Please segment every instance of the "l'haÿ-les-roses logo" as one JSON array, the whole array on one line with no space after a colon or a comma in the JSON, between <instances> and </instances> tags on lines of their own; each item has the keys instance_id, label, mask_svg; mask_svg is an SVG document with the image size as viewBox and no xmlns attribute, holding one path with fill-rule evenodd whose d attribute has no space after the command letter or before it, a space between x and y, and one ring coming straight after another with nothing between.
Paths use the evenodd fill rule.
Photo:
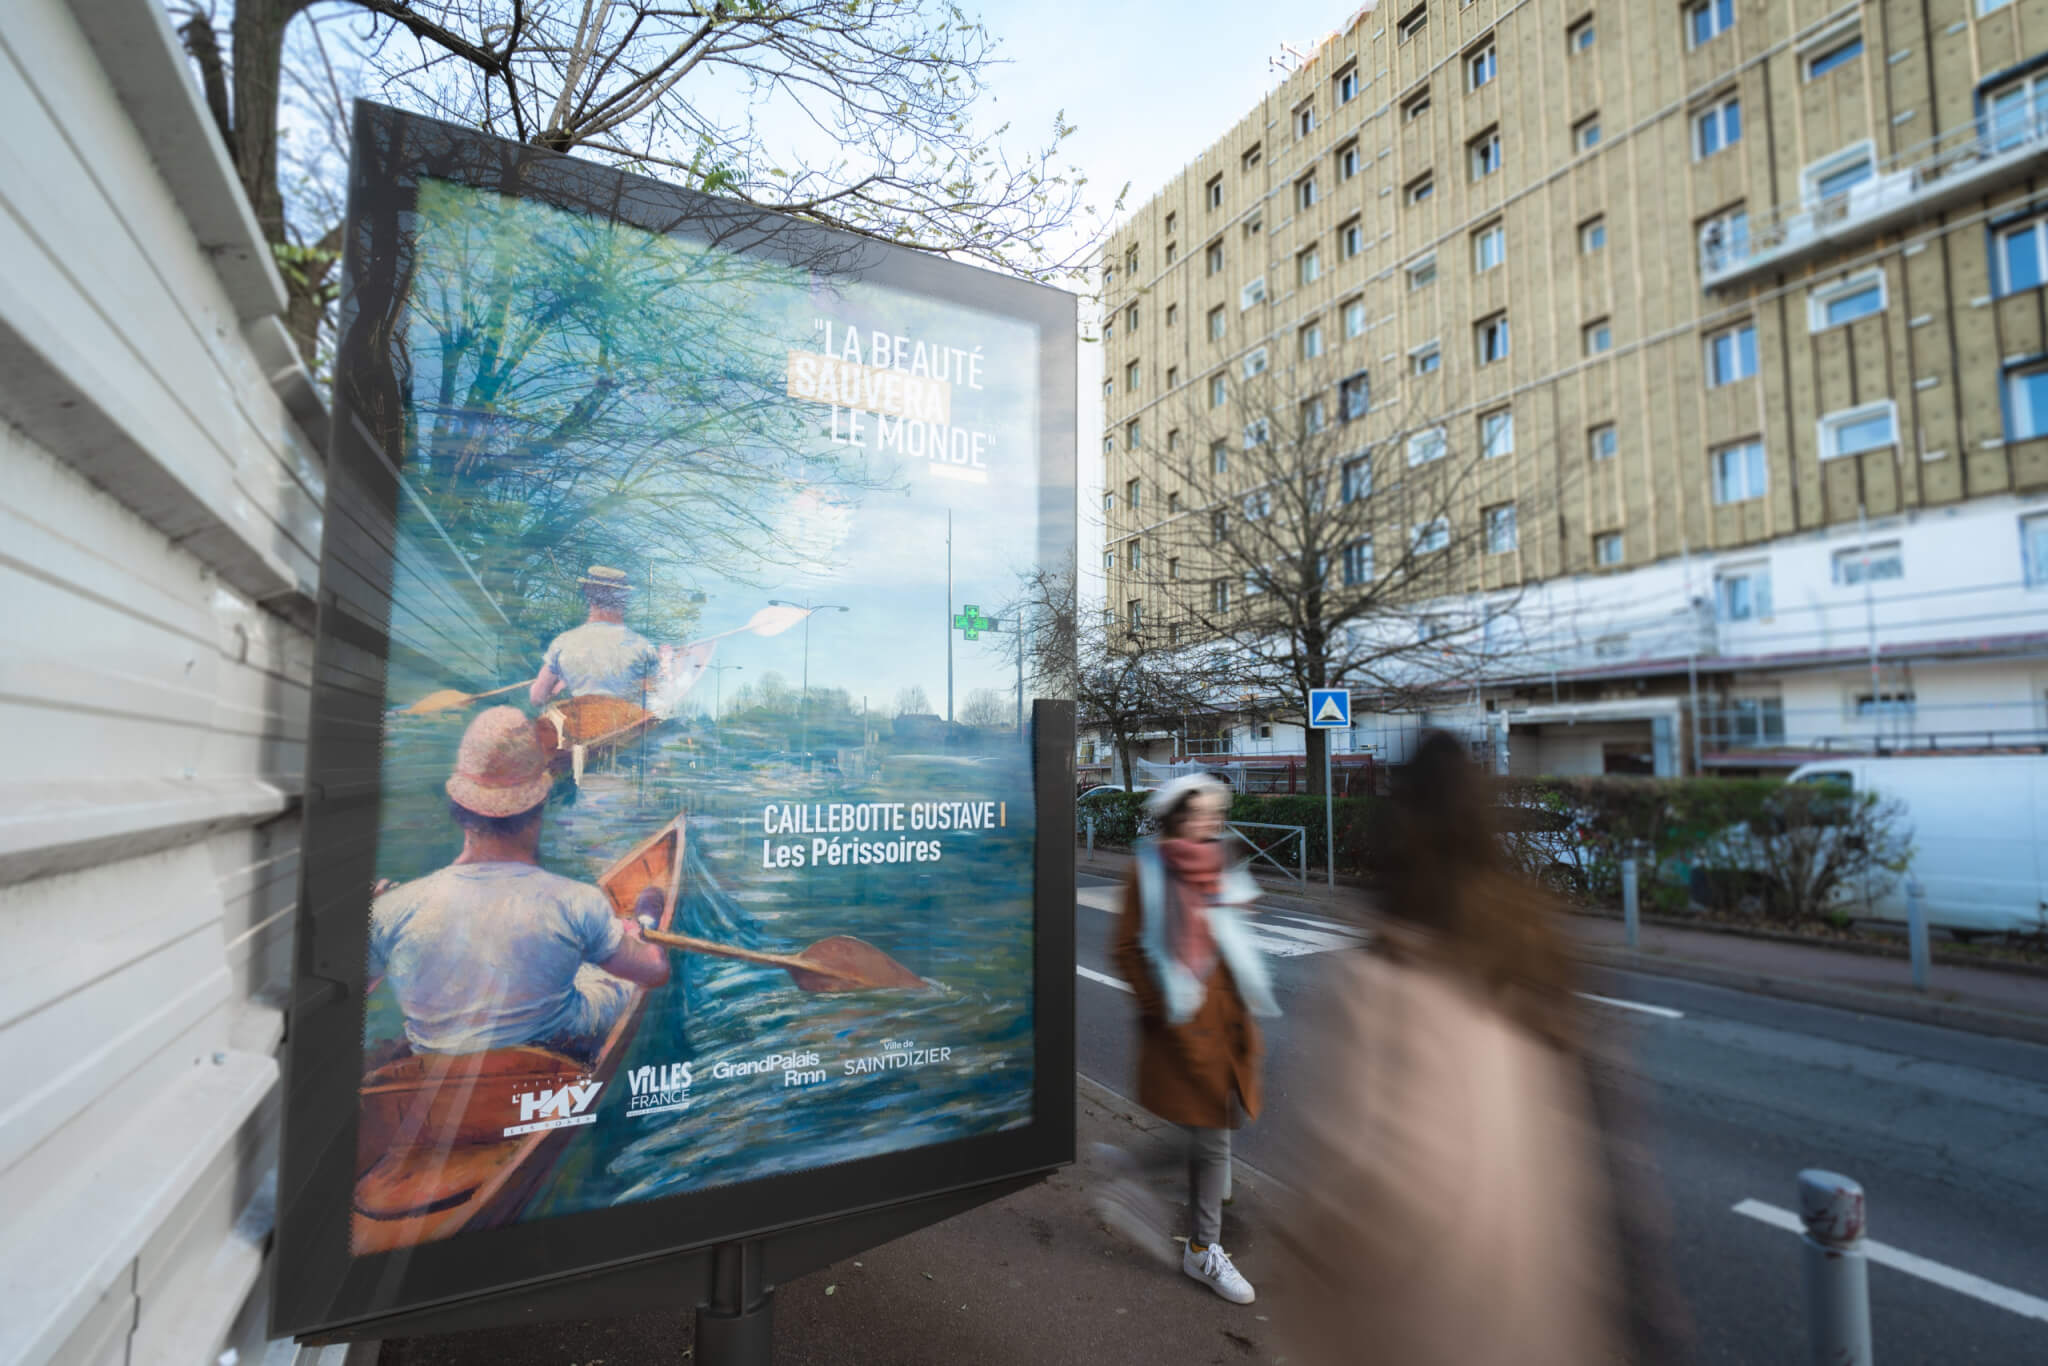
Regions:
<instances>
[{"instance_id":1,"label":"l'ha\u00ff-les-roses logo","mask_svg":"<svg viewBox=\"0 0 2048 1366\"><path fill-rule=\"evenodd\" d=\"M596 1116L590 1109L605 1083L597 1081L581 1081L513 1096L519 1108L520 1122L504 1129L504 1138L548 1130L594 1124Z\"/></svg>"}]
</instances>

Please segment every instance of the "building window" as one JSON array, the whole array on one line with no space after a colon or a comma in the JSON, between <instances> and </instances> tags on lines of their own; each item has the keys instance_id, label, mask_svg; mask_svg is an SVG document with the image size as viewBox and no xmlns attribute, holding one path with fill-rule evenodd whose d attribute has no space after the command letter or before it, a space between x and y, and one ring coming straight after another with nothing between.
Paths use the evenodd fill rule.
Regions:
<instances>
[{"instance_id":1,"label":"building window","mask_svg":"<svg viewBox=\"0 0 2048 1366\"><path fill-rule=\"evenodd\" d=\"M1218 614L1228 613L1230 607L1230 586L1228 581L1220 579L1214 581L1211 586L1211 611Z\"/></svg>"},{"instance_id":2,"label":"building window","mask_svg":"<svg viewBox=\"0 0 2048 1366\"><path fill-rule=\"evenodd\" d=\"M1223 178L1220 174L1208 180L1205 190L1205 197L1208 208L1212 210L1220 208L1224 202L1224 191Z\"/></svg>"},{"instance_id":3,"label":"building window","mask_svg":"<svg viewBox=\"0 0 2048 1366\"><path fill-rule=\"evenodd\" d=\"M1167 435L1166 448L1169 454L1177 452L1180 441L1180 429L1170 429ZM1177 377L1177 368L1169 368L1169 375L1170 382Z\"/></svg>"},{"instance_id":4,"label":"building window","mask_svg":"<svg viewBox=\"0 0 2048 1366\"><path fill-rule=\"evenodd\" d=\"M1369 377L1364 371L1342 381L1339 386L1341 420L1352 421L1361 418L1369 412L1370 404Z\"/></svg>"},{"instance_id":5,"label":"building window","mask_svg":"<svg viewBox=\"0 0 2048 1366\"><path fill-rule=\"evenodd\" d=\"M1405 99L1401 105L1403 123L1411 123L1426 114L1431 106L1431 93L1426 84L1423 88Z\"/></svg>"},{"instance_id":6,"label":"building window","mask_svg":"<svg viewBox=\"0 0 2048 1366\"><path fill-rule=\"evenodd\" d=\"M2048 435L2048 364L2036 363L2007 370L2004 377L2004 399L2007 439L2015 442Z\"/></svg>"},{"instance_id":7,"label":"building window","mask_svg":"<svg viewBox=\"0 0 2048 1366\"><path fill-rule=\"evenodd\" d=\"M1164 319L1166 327L1171 328L1177 324L1178 304L1169 303L1164 310Z\"/></svg>"},{"instance_id":8,"label":"building window","mask_svg":"<svg viewBox=\"0 0 2048 1366\"><path fill-rule=\"evenodd\" d=\"M1219 241L1209 245L1205 254L1206 273L1211 276L1221 273L1225 265L1225 261L1223 244Z\"/></svg>"},{"instance_id":9,"label":"building window","mask_svg":"<svg viewBox=\"0 0 2048 1366\"><path fill-rule=\"evenodd\" d=\"M1611 423L1597 425L1589 430L1588 439L1589 456L1595 462L1613 459L1618 452L1618 439L1616 427Z\"/></svg>"},{"instance_id":10,"label":"building window","mask_svg":"<svg viewBox=\"0 0 2048 1366\"><path fill-rule=\"evenodd\" d=\"M1435 282L1437 275L1436 255L1432 252L1410 263L1404 268L1408 287L1411 291L1421 289Z\"/></svg>"},{"instance_id":11,"label":"building window","mask_svg":"<svg viewBox=\"0 0 2048 1366\"><path fill-rule=\"evenodd\" d=\"M1210 462L1212 475L1218 475L1226 473L1229 467L1227 442L1219 439L1212 442L1210 448Z\"/></svg>"},{"instance_id":12,"label":"building window","mask_svg":"<svg viewBox=\"0 0 2048 1366\"><path fill-rule=\"evenodd\" d=\"M1335 158L1339 182L1346 182L1357 176L1361 167L1359 148L1355 139L1338 150Z\"/></svg>"},{"instance_id":13,"label":"building window","mask_svg":"<svg viewBox=\"0 0 2048 1366\"><path fill-rule=\"evenodd\" d=\"M1486 549L1488 554L1502 554L1516 550L1518 542L1515 504L1506 503L1483 509L1483 519Z\"/></svg>"},{"instance_id":14,"label":"building window","mask_svg":"<svg viewBox=\"0 0 2048 1366\"><path fill-rule=\"evenodd\" d=\"M1607 241L1607 233L1604 217L1596 217L1586 221L1580 225L1578 230L1579 246L1582 254L1590 254L1604 249Z\"/></svg>"},{"instance_id":15,"label":"building window","mask_svg":"<svg viewBox=\"0 0 2048 1366\"><path fill-rule=\"evenodd\" d=\"M1584 353L1588 356L1595 356L1611 350L1612 344L1611 322L1606 319L1600 319L1586 325L1582 330Z\"/></svg>"},{"instance_id":16,"label":"building window","mask_svg":"<svg viewBox=\"0 0 2048 1366\"><path fill-rule=\"evenodd\" d=\"M1115 569L1116 557L1114 550L1105 550L1103 557L1103 568L1107 570Z\"/></svg>"},{"instance_id":17,"label":"building window","mask_svg":"<svg viewBox=\"0 0 2048 1366\"><path fill-rule=\"evenodd\" d=\"M1248 380L1264 373L1268 367L1268 348L1262 345L1246 353L1240 360L1241 377Z\"/></svg>"},{"instance_id":18,"label":"building window","mask_svg":"<svg viewBox=\"0 0 2048 1366\"><path fill-rule=\"evenodd\" d=\"M1504 409L1482 415L1479 421L1482 458L1493 459L1512 453L1514 449L1514 434L1513 415L1511 410Z\"/></svg>"},{"instance_id":19,"label":"building window","mask_svg":"<svg viewBox=\"0 0 2048 1366\"><path fill-rule=\"evenodd\" d=\"M1126 366L1126 391L1136 391L1140 386L1141 370L1139 361L1131 361Z\"/></svg>"},{"instance_id":20,"label":"building window","mask_svg":"<svg viewBox=\"0 0 2048 1366\"><path fill-rule=\"evenodd\" d=\"M1818 332L1878 313L1886 307L1885 277L1880 269L1848 277L1835 283L1813 289L1808 295L1810 331Z\"/></svg>"},{"instance_id":21,"label":"building window","mask_svg":"<svg viewBox=\"0 0 2048 1366\"><path fill-rule=\"evenodd\" d=\"M1164 256L1165 264L1172 265L1177 259L1177 243L1169 242L1165 245Z\"/></svg>"},{"instance_id":22,"label":"building window","mask_svg":"<svg viewBox=\"0 0 2048 1366\"><path fill-rule=\"evenodd\" d=\"M1139 248L1135 244L1127 249L1124 262L1125 274L1134 276L1138 273L1139 265Z\"/></svg>"},{"instance_id":23,"label":"building window","mask_svg":"<svg viewBox=\"0 0 2048 1366\"><path fill-rule=\"evenodd\" d=\"M2048 75L2037 74L2007 84L1988 94L1984 105L1987 115L1987 131L1995 151L2008 151L2048 133Z\"/></svg>"},{"instance_id":24,"label":"building window","mask_svg":"<svg viewBox=\"0 0 2048 1366\"><path fill-rule=\"evenodd\" d=\"M1436 426L1411 434L1406 441L1406 464L1412 468L1441 459L1446 455L1448 449L1446 431L1442 426Z\"/></svg>"},{"instance_id":25,"label":"building window","mask_svg":"<svg viewBox=\"0 0 2048 1366\"><path fill-rule=\"evenodd\" d=\"M1411 552L1415 554L1433 553L1445 549L1449 541L1448 518L1440 516L1428 521L1414 525L1411 529L1410 540Z\"/></svg>"},{"instance_id":26,"label":"building window","mask_svg":"<svg viewBox=\"0 0 2048 1366\"><path fill-rule=\"evenodd\" d=\"M1169 580L1178 580L1180 576L1180 559L1176 557L1170 557L1168 563L1168 572L1167 576Z\"/></svg>"},{"instance_id":27,"label":"building window","mask_svg":"<svg viewBox=\"0 0 2048 1366\"><path fill-rule=\"evenodd\" d=\"M1720 620L1727 622L1740 622L1771 619L1770 573L1768 566L1754 565L1720 571L1716 576L1716 603Z\"/></svg>"},{"instance_id":28,"label":"building window","mask_svg":"<svg viewBox=\"0 0 2048 1366\"><path fill-rule=\"evenodd\" d=\"M1319 321L1313 321L1299 330L1300 355L1303 360L1312 360L1319 358L1323 353L1323 335Z\"/></svg>"},{"instance_id":29,"label":"building window","mask_svg":"<svg viewBox=\"0 0 2048 1366\"><path fill-rule=\"evenodd\" d=\"M1113 379L1105 379L1103 385L1103 396L1106 400L1112 398L1115 391L1115 383Z\"/></svg>"},{"instance_id":30,"label":"building window","mask_svg":"<svg viewBox=\"0 0 2048 1366\"><path fill-rule=\"evenodd\" d=\"M1324 400L1320 395L1302 402L1300 406L1301 424L1300 430L1306 435L1314 435L1320 433L1326 425L1326 417Z\"/></svg>"},{"instance_id":31,"label":"building window","mask_svg":"<svg viewBox=\"0 0 2048 1366\"><path fill-rule=\"evenodd\" d=\"M1372 490L1372 470L1370 457L1360 456L1344 462L1341 471L1341 501L1347 504L1359 501L1369 496Z\"/></svg>"},{"instance_id":32,"label":"building window","mask_svg":"<svg viewBox=\"0 0 2048 1366\"><path fill-rule=\"evenodd\" d=\"M1226 334L1226 311L1221 305L1210 310L1207 316L1207 326L1209 338L1213 340L1222 340Z\"/></svg>"},{"instance_id":33,"label":"building window","mask_svg":"<svg viewBox=\"0 0 2048 1366\"><path fill-rule=\"evenodd\" d=\"M1875 172L1873 144L1866 141L1817 161L1801 172L1807 202L1828 202L1848 193L1854 186L1874 178Z\"/></svg>"},{"instance_id":34,"label":"building window","mask_svg":"<svg viewBox=\"0 0 2048 1366\"><path fill-rule=\"evenodd\" d=\"M1366 329L1366 308L1362 297L1346 302L1343 306L1343 324L1345 337L1349 339L1359 337Z\"/></svg>"},{"instance_id":35,"label":"building window","mask_svg":"<svg viewBox=\"0 0 2048 1366\"><path fill-rule=\"evenodd\" d=\"M2048 513L2036 513L2021 517L2019 523L2022 542L2023 571L2025 584L2030 588L2048 587Z\"/></svg>"},{"instance_id":36,"label":"building window","mask_svg":"<svg viewBox=\"0 0 2048 1366\"><path fill-rule=\"evenodd\" d=\"M1245 311L1266 301L1265 279L1261 276L1249 282L1240 289L1240 311Z\"/></svg>"},{"instance_id":37,"label":"building window","mask_svg":"<svg viewBox=\"0 0 2048 1366\"><path fill-rule=\"evenodd\" d=\"M1768 480L1764 446L1760 441L1748 441L1717 449L1711 453L1714 503L1721 505L1733 504L1764 498L1767 492Z\"/></svg>"},{"instance_id":38,"label":"building window","mask_svg":"<svg viewBox=\"0 0 2048 1366\"><path fill-rule=\"evenodd\" d=\"M1999 230L1996 234L1995 270L1997 291L2002 296L2041 287L2048 279L2048 218L2037 218L2021 224Z\"/></svg>"},{"instance_id":39,"label":"building window","mask_svg":"<svg viewBox=\"0 0 2048 1366\"><path fill-rule=\"evenodd\" d=\"M1594 563L1598 566L1615 566L1624 562L1624 534L1618 530L1596 534L1593 539Z\"/></svg>"},{"instance_id":40,"label":"building window","mask_svg":"<svg viewBox=\"0 0 2048 1366\"><path fill-rule=\"evenodd\" d=\"M1353 219L1339 229L1340 251L1343 259L1354 259L1362 253L1364 244L1362 223L1358 219Z\"/></svg>"},{"instance_id":41,"label":"building window","mask_svg":"<svg viewBox=\"0 0 2048 1366\"><path fill-rule=\"evenodd\" d=\"M1103 497L1103 508L1105 512L1113 511L1115 504L1115 494L1111 491L1105 491Z\"/></svg>"},{"instance_id":42,"label":"building window","mask_svg":"<svg viewBox=\"0 0 2048 1366\"><path fill-rule=\"evenodd\" d=\"M1360 88L1358 71L1355 65L1346 68L1337 75L1334 82L1336 102L1339 106L1350 103L1356 97Z\"/></svg>"},{"instance_id":43,"label":"building window","mask_svg":"<svg viewBox=\"0 0 2048 1366\"><path fill-rule=\"evenodd\" d=\"M1260 417L1247 424L1244 429L1244 443L1247 449L1252 449L1265 444L1270 437L1270 425L1268 419Z\"/></svg>"},{"instance_id":44,"label":"building window","mask_svg":"<svg viewBox=\"0 0 2048 1366\"><path fill-rule=\"evenodd\" d=\"M1404 192L1407 203L1411 205L1421 204L1432 197L1434 193L1433 173L1426 173L1409 183Z\"/></svg>"},{"instance_id":45,"label":"building window","mask_svg":"<svg viewBox=\"0 0 2048 1366\"><path fill-rule=\"evenodd\" d=\"M1140 632L1142 625L1142 603L1138 600L1130 600L1127 604L1127 612L1128 630L1134 635Z\"/></svg>"},{"instance_id":46,"label":"building window","mask_svg":"<svg viewBox=\"0 0 2048 1366\"><path fill-rule=\"evenodd\" d=\"M1466 69L1469 89L1476 90L1494 81L1497 76L1497 56L1495 46L1491 42L1469 55L1466 60Z\"/></svg>"},{"instance_id":47,"label":"building window","mask_svg":"<svg viewBox=\"0 0 2048 1366\"><path fill-rule=\"evenodd\" d=\"M1140 542L1134 539L1126 544L1126 560L1127 568L1133 573L1139 572L1141 565L1141 559Z\"/></svg>"},{"instance_id":48,"label":"building window","mask_svg":"<svg viewBox=\"0 0 2048 1366\"><path fill-rule=\"evenodd\" d=\"M1718 387L1752 377L1757 373L1757 354L1756 331L1754 322L1745 322L1709 335L1706 341L1708 387Z\"/></svg>"},{"instance_id":49,"label":"building window","mask_svg":"<svg viewBox=\"0 0 2048 1366\"><path fill-rule=\"evenodd\" d=\"M1417 5L1400 19L1397 28L1398 40L1403 43L1411 40L1423 32L1426 27L1428 18L1426 5Z\"/></svg>"},{"instance_id":50,"label":"building window","mask_svg":"<svg viewBox=\"0 0 2048 1366\"><path fill-rule=\"evenodd\" d=\"M1441 355L1439 343L1432 341L1417 348L1409 353L1409 367L1411 375L1420 376L1436 372L1441 367Z\"/></svg>"},{"instance_id":51,"label":"building window","mask_svg":"<svg viewBox=\"0 0 2048 1366\"><path fill-rule=\"evenodd\" d=\"M1580 152L1586 152L1598 145L1601 139L1601 126L1598 114L1593 114L1583 118L1573 125L1572 132L1574 148Z\"/></svg>"},{"instance_id":52,"label":"building window","mask_svg":"<svg viewBox=\"0 0 2048 1366\"><path fill-rule=\"evenodd\" d=\"M1141 486L1141 480L1133 479L1127 482L1125 492L1126 505L1133 510L1140 508Z\"/></svg>"},{"instance_id":53,"label":"building window","mask_svg":"<svg viewBox=\"0 0 2048 1366\"><path fill-rule=\"evenodd\" d=\"M1297 255L1297 269L1298 283L1304 287L1313 283L1320 277L1320 257L1318 247L1311 246Z\"/></svg>"},{"instance_id":54,"label":"building window","mask_svg":"<svg viewBox=\"0 0 2048 1366\"><path fill-rule=\"evenodd\" d=\"M1567 30L1568 52L1575 54L1593 49L1596 41L1596 30L1593 18L1589 16L1572 24Z\"/></svg>"},{"instance_id":55,"label":"building window","mask_svg":"<svg viewBox=\"0 0 2048 1366\"><path fill-rule=\"evenodd\" d=\"M1312 209L1318 201L1318 191L1316 177L1312 173L1297 181L1297 205L1302 210Z\"/></svg>"},{"instance_id":56,"label":"building window","mask_svg":"<svg viewBox=\"0 0 2048 1366\"><path fill-rule=\"evenodd\" d=\"M1369 584L1374 576L1373 541L1369 538L1363 538L1345 545L1342 560L1343 583L1348 587L1357 587Z\"/></svg>"},{"instance_id":57,"label":"building window","mask_svg":"<svg viewBox=\"0 0 2048 1366\"><path fill-rule=\"evenodd\" d=\"M1860 29L1852 36L1831 42L1802 58L1806 80L1814 80L1845 65L1860 56L1863 51L1863 38Z\"/></svg>"},{"instance_id":58,"label":"building window","mask_svg":"<svg viewBox=\"0 0 2048 1366\"><path fill-rule=\"evenodd\" d=\"M1260 143L1255 143L1243 153L1241 159L1241 170L1248 173L1260 164L1262 157L1262 147Z\"/></svg>"},{"instance_id":59,"label":"building window","mask_svg":"<svg viewBox=\"0 0 2048 1366\"><path fill-rule=\"evenodd\" d=\"M1209 405L1212 409L1221 407L1227 402L1227 390L1226 379L1223 374L1219 373L1212 376L1209 385Z\"/></svg>"},{"instance_id":60,"label":"building window","mask_svg":"<svg viewBox=\"0 0 2048 1366\"><path fill-rule=\"evenodd\" d=\"M1141 438L1141 425L1140 420L1134 419L1126 424L1126 450L1136 450L1140 446Z\"/></svg>"},{"instance_id":61,"label":"building window","mask_svg":"<svg viewBox=\"0 0 2048 1366\"><path fill-rule=\"evenodd\" d=\"M1896 406L1890 399L1824 415L1819 424L1822 460L1849 456L1892 447L1897 444Z\"/></svg>"},{"instance_id":62,"label":"building window","mask_svg":"<svg viewBox=\"0 0 2048 1366\"><path fill-rule=\"evenodd\" d=\"M1505 233L1503 224L1496 222L1478 231L1473 237L1475 273L1483 273L1504 264L1505 255Z\"/></svg>"},{"instance_id":63,"label":"building window","mask_svg":"<svg viewBox=\"0 0 2048 1366\"><path fill-rule=\"evenodd\" d=\"M1113 315L1105 319L1103 327L1103 341L1107 343L1113 339L1116 319Z\"/></svg>"},{"instance_id":64,"label":"building window","mask_svg":"<svg viewBox=\"0 0 2048 1366\"><path fill-rule=\"evenodd\" d=\"M1165 216L1163 225L1165 234L1170 236L1174 233L1177 222L1177 212L1168 212Z\"/></svg>"},{"instance_id":65,"label":"building window","mask_svg":"<svg viewBox=\"0 0 2048 1366\"><path fill-rule=\"evenodd\" d=\"M1509 355L1509 324L1506 314L1502 313L1481 321L1475 328L1478 362L1482 367L1504 359Z\"/></svg>"},{"instance_id":66,"label":"building window","mask_svg":"<svg viewBox=\"0 0 2048 1366\"><path fill-rule=\"evenodd\" d=\"M1265 591L1263 580L1263 570L1247 570L1243 576L1243 596L1247 599L1260 595Z\"/></svg>"},{"instance_id":67,"label":"building window","mask_svg":"<svg viewBox=\"0 0 2048 1366\"><path fill-rule=\"evenodd\" d=\"M1258 235L1262 230L1262 215L1255 212L1245 219L1243 226L1243 236L1248 239Z\"/></svg>"},{"instance_id":68,"label":"building window","mask_svg":"<svg viewBox=\"0 0 2048 1366\"><path fill-rule=\"evenodd\" d=\"M1831 558L1833 581L1838 586L1854 586L1885 581L1902 580L1904 576L1901 542L1891 541L1836 551Z\"/></svg>"},{"instance_id":69,"label":"building window","mask_svg":"<svg viewBox=\"0 0 2048 1366\"><path fill-rule=\"evenodd\" d=\"M1211 513L1211 528L1212 542L1220 544L1228 537L1228 525L1227 514L1220 509Z\"/></svg>"},{"instance_id":70,"label":"building window","mask_svg":"<svg viewBox=\"0 0 2048 1366\"><path fill-rule=\"evenodd\" d=\"M1166 510L1168 517L1173 517L1178 515L1180 511L1180 495L1178 491L1172 491L1167 496Z\"/></svg>"},{"instance_id":71,"label":"building window","mask_svg":"<svg viewBox=\"0 0 2048 1366\"><path fill-rule=\"evenodd\" d=\"M1502 149L1498 129L1487 132L1467 145L1471 179L1476 181L1497 173L1502 167Z\"/></svg>"},{"instance_id":72,"label":"building window","mask_svg":"<svg viewBox=\"0 0 2048 1366\"><path fill-rule=\"evenodd\" d=\"M1746 259L1749 253L1748 221L1745 207L1737 207L1703 220L1699 232L1703 271L1714 271Z\"/></svg>"},{"instance_id":73,"label":"building window","mask_svg":"<svg viewBox=\"0 0 2048 1366\"><path fill-rule=\"evenodd\" d=\"M1693 122L1694 132L1694 153L1696 158L1706 158L1738 142L1741 137L1741 114L1739 98L1729 97L1695 115Z\"/></svg>"},{"instance_id":74,"label":"building window","mask_svg":"<svg viewBox=\"0 0 2048 1366\"><path fill-rule=\"evenodd\" d=\"M1113 455L1115 447L1113 434L1104 436L1103 451L1104 456Z\"/></svg>"},{"instance_id":75,"label":"building window","mask_svg":"<svg viewBox=\"0 0 2048 1366\"><path fill-rule=\"evenodd\" d=\"M1179 386L1179 370L1177 366L1168 366L1166 373L1165 383L1169 391Z\"/></svg>"},{"instance_id":76,"label":"building window","mask_svg":"<svg viewBox=\"0 0 2048 1366\"><path fill-rule=\"evenodd\" d=\"M1297 139L1306 139L1312 135L1316 126L1314 107L1311 101L1300 106L1295 112L1295 132Z\"/></svg>"},{"instance_id":77,"label":"building window","mask_svg":"<svg viewBox=\"0 0 2048 1366\"><path fill-rule=\"evenodd\" d=\"M1853 715L1859 719L1896 718L1912 719L1916 708L1915 694L1911 690L1881 691L1874 693L1858 693L1853 698Z\"/></svg>"},{"instance_id":78,"label":"building window","mask_svg":"<svg viewBox=\"0 0 2048 1366\"><path fill-rule=\"evenodd\" d=\"M1695 47L1705 43L1732 27L1734 20L1734 0L1697 0L1685 10L1689 43Z\"/></svg>"}]
</instances>

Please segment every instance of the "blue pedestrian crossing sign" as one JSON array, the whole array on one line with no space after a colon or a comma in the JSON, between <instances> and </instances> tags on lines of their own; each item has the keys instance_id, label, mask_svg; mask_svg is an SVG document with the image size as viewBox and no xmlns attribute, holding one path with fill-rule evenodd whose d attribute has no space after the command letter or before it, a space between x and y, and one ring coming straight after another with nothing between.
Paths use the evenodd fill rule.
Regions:
<instances>
[{"instance_id":1,"label":"blue pedestrian crossing sign","mask_svg":"<svg viewBox=\"0 0 2048 1366\"><path fill-rule=\"evenodd\" d=\"M1351 724L1351 695L1347 689L1310 689L1308 715L1310 729L1348 729Z\"/></svg>"}]
</instances>

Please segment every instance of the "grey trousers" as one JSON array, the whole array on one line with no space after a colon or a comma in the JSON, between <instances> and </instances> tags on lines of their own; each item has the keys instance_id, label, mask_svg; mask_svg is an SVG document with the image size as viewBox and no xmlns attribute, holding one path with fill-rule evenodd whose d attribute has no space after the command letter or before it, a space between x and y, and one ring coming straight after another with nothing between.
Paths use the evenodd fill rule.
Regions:
<instances>
[{"instance_id":1,"label":"grey trousers","mask_svg":"<svg viewBox=\"0 0 2048 1366\"><path fill-rule=\"evenodd\" d=\"M1183 1126L1188 1139L1189 1200L1193 1217L1192 1241L1203 1246L1213 1245L1220 1240L1223 1201L1231 1192L1231 1130Z\"/></svg>"}]
</instances>

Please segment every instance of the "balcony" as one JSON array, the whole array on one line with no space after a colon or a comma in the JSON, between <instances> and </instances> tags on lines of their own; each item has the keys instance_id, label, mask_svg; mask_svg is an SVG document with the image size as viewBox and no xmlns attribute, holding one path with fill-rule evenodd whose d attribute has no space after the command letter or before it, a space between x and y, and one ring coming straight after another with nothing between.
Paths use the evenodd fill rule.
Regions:
<instances>
[{"instance_id":1,"label":"balcony","mask_svg":"<svg viewBox=\"0 0 2048 1366\"><path fill-rule=\"evenodd\" d=\"M1842 191L1772 211L1732 230L1718 220L1701 235L1701 270L1704 287L1711 290L1739 285L1911 224L2025 178L2048 152L2048 115L2035 113L2020 117L1992 116L1874 163L1870 175Z\"/></svg>"}]
</instances>

